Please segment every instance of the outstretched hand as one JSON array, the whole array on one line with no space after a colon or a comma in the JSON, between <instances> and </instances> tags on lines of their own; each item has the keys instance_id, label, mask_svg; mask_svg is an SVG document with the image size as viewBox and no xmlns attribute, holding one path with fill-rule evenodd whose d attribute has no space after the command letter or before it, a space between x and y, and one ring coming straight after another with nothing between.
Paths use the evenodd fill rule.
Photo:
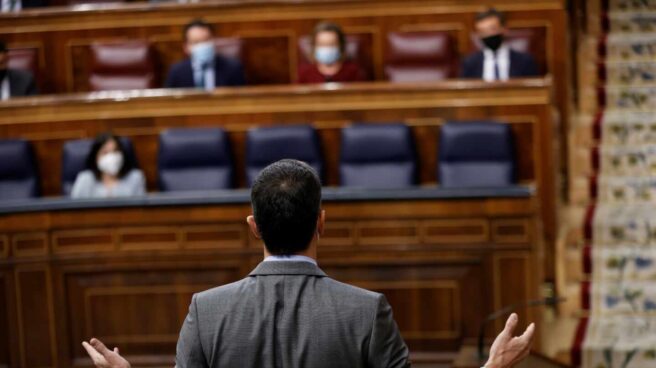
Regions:
<instances>
[{"instance_id":1,"label":"outstretched hand","mask_svg":"<svg viewBox=\"0 0 656 368\"><path fill-rule=\"evenodd\" d=\"M131 368L130 364L127 360L120 356L118 348L115 347L113 351L108 349L99 339L92 338L89 343L85 341L82 344L93 361L96 368Z\"/></svg>"},{"instance_id":2,"label":"outstretched hand","mask_svg":"<svg viewBox=\"0 0 656 368\"><path fill-rule=\"evenodd\" d=\"M514 312L508 319L504 329L497 337L491 346L489 359L484 368L511 368L525 358L530 352L530 348L535 330L535 326L532 322L523 334L517 337L513 337L513 333L518 323L518 317Z\"/></svg>"}]
</instances>

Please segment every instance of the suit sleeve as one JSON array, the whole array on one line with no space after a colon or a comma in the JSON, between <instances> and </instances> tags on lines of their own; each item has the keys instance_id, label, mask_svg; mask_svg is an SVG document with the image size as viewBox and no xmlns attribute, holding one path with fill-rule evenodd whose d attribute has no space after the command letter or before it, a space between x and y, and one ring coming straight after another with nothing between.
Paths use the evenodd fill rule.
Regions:
<instances>
[{"instance_id":1,"label":"suit sleeve","mask_svg":"<svg viewBox=\"0 0 656 368\"><path fill-rule=\"evenodd\" d=\"M407 347L401 336L393 317L392 309L384 295L380 295L370 337L368 352L368 367L375 368L403 368L410 367L409 352Z\"/></svg>"},{"instance_id":2,"label":"suit sleeve","mask_svg":"<svg viewBox=\"0 0 656 368\"><path fill-rule=\"evenodd\" d=\"M526 56L524 71L524 76L529 77L538 76L539 74L538 68L536 63L532 55L528 54Z\"/></svg>"},{"instance_id":3,"label":"suit sleeve","mask_svg":"<svg viewBox=\"0 0 656 368\"><path fill-rule=\"evenodd\" d=\"M189 312L183 324L178 341L176 351L176 368L199 368L208 367L207 359L206 361L201 344L199 327L196 295L194 295L189 308Z\"/></svg>"},{"instance_id":4,"label":"suit sleeve","mask_svg":"<svg viewBox=\"0 0 656 368\"><path fill-rule=\"evenodd\" d=\"M472 75L473 73L471 70L471 62L470 58L467 58L463 59L460 66L459 77L465 79L475 78L476 77Z\"/></svg>"},{"instance_id":5,"label":"suit sleeve","mask_svg":"<svg viewBox=\"0 0 656 368\"><path fill-rule=\"evenodd\" d=\"M28 96L38 95L38 90L36 86L34 78L31 73L30 75L29 73L29 77L25 95Z\"/></svg>"},{"instance_id":6,"label":"suit sleeve","mask_svg":"<svg viewBox=\"0 0 656 368\"><path fill-rule=\"evenodd\" d=\"M177 86L175 80L175 68L173 67L172 66L169 70L164 86L166 88L176 88Z\"/></svg>"},{"instance_id":7,"label":"suit sleeve","mask_svg":"<svg viewBox=\"0 0 656 368\"><path fill-rule=\"evenodd\" d=\"M241 86L246 85L246 80L244 71L243 66L240 61L236 61L232 70L230 74L229 79L228 85L231 86Z\"/></svg>"}]
</instances>

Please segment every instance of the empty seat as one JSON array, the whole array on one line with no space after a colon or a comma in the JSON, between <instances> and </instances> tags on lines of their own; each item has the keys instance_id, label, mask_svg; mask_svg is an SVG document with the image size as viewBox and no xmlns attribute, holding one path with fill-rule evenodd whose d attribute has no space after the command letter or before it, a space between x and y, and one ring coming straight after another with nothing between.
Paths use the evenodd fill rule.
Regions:
<instances>
[{"instance_id":1,"label":"empty seat","mask_svg":"<svg viewBox=\"0 0 656 368\"><path fill-rule=\"evenodd\" d=\"M385 65L385 75L388 80L394 82L409 82L436 81L457 77L458 57L451 35L447 32L430 31L432 32L391 32L387 34L387 41Z\"/></svg>"},{"instance_id":2,"label":"empty seat","mask_svg":"<svg viewBox=\"0 0 656 368\"><path fill-rule=\"evenodd\" d=\"M363 35L346 35L346 59L356 62L365 72L368 78L372 78L374 73L373 68L371 50L371 39ZM298 65L310 64L312 59L312 39L311 35L305 35L300 37L299 37L297 46L298 48Z\"/></svg>"},{"instance_id":3,"label":"empty seat","mask_svg":"<svg viewBox=\"0 0 656 368\"><path fill-rule=\"evenodd\" d=\"M340 165L340 178L342 186L376 188L396 188L412 186L416 184L416 166L414 142L411 131L405 124L356 124L342 129L342 135Z\"/></svg>"},{"instance_id":4,"label":"empty seat","mask_svg":"<svg viewBox=\"0 0 656 368\"><path fill-rule=\"evenodd\" d=\"M248 186L252 186L255 179L261 170L270 164L282 159L295 159L305 162L314 168L322 179L323 175L323 162L318 135L315 129L308 125L292 125L290 126L262 127L249 130L247 135L246 168L246 177Z\"/></svg>"},{"instance_id":5,"label":"empty seat","mask_svg":"<svg viewBox=\"0 0 656 368\"><path fill-rule=\"evenodd\" d=\"M515 169L514 148L511 130L509 124L489 122L449 122L442 126L439 143L438 180L443 187L493 187L513 185L515 181Z\"/></svg>"},{"instance_id":6,"label":"empty seat","mask_svg":"<svg viewBox=\"0 0 656 368\"><path fill-rule=\"evenodd\" d=\"M68 141L63 145L62 160L62 195L69 196L78 174L87 168L87 158L93 143L93 139L81 139ZM119 137L120 142L128 156L128 160L133 162L137 168L138 164L132 143L130 139L126 137Z\"/></svg>"},{"instance_id":7,"label":"empty seat","mask_svg":"<svg viewBox=\"0 0 656 368\"><path fill-rule=\"evenodd\" d=\"M162 133L159 140L158 177L160 190L165 191L211 190L232 188L234 172L230 147L228 136L224 130L219 128L201 128L181 129L170 129Z\"/></svg>"},{"instance_id":8,"label":"empty seat","mask_svg":"<svg viewBox=\"0 0 656 368\"><path fill-rule=\"evenodd\" d=\"M14 200L32 198L39 196L39 176L31 144L24 140L15 139L17 140L0 140L0 181L0 200Z\"/></svg>"},{"instance_id":9,"label":"empty seat","mask_svg":"<svg viewBox=\"0 0 656 368\"><path fill-rule=\"evenodd\" d=\"M126 42L94 43L91 46L92 64L89 79L89 86L92 91L112 90L145 89L156 87L156 79L157 73L154 52L150 44L145 41L124 41Z\"/></svg>"}]
</instances>

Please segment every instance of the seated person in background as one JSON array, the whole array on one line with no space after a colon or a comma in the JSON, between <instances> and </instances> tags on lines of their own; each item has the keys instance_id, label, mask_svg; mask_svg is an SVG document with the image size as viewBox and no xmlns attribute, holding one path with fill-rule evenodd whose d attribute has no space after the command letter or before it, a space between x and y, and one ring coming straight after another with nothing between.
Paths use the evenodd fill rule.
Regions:
<instances>
[{"instance_id":1,"label":"seated person in background","mask_svg":"<svg viewBox=\"0 0 656 368\"><path fill-rule=\"evenodd\" d=\"M97 198L118 197L137 196L145 194L145 179L141 170L137 169L117 137L109 133L104 133L97 136L86 159L86 169L78 174L71 192L71 198Z\"/></svg>"},{"instance_id":2,"label":"seated person in background","mask_svg":"<svg viewBox=\"0 0 656 368\"><path fill-rule=\"evenodd\" d=\"M346 36L338 25L330 22L321 22L315 28L312 34L312 63L303 65L299 67L298 76L298 82L303 84L312 83L339 82L349 82L366 81L366 75L359 65L352 61L346 60Z\"/></svg>"},{"instance_id":3,"label":"seated person in background","mask_svg":"<svg viewBox=\"0 0 656 368\"><path fill-rule=\"evenodd\" d=\"M242 65L239 60L231 59L216 54L213 41L214 34L212 26L200 19L196 19L185 25L183 33L185 54L190 57L175 64L170 68L165 85L168 88L202 88L209 90L223 86L240 86L246 83Z\"/></svg>"},{"instance_id":4,"label":"seated person in background","mask_svg":"<svg viewBox=\"0 0 656 368\"><path fill-rule=\"evenodd\" d=\"M538 69L534 60L530 54L513 51L503 40L507 32L505 15L492 8L484 12L477 14L475 28L482 45L483 49L472 54L463 61L461 68L461 78L480 78L486 81L507 80L511 78L532 77L538 75Z\"/></svg>"},{"instance_id":5,"label":"seated person in background","mask_svg":"<svg viewBox=\"0 0 656 368\"><path fill-rule=\"evenodd\" d=\"M6 100L12 97L33 95L37 94L37 90L35 84L33 76L30 72L22 70L8 68L9 56L6 44L2 41L0 41L0 100Z\"/></svg>"},{"instance_id":6,"label":"seated person in background","mask_svg":"<svg viewBox=\"0 0 656 368\"><path fill-rule=\"evenodd\" d=\"M46 0L1 0L0 7L0 12L4 13L5 12L19 11L25 9L48 6Z\"/></svg>"}]
</instances>

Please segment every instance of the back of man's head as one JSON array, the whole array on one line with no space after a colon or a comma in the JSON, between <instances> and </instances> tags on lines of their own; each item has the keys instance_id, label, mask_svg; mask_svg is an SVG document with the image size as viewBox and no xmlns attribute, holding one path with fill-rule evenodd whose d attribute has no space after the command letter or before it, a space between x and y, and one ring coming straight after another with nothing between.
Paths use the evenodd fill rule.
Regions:
<instances>
[{"instance_id":1,"label":"back of man's head","mask_svg":"<svg viewBox=\"0 0 656 368\"><path fill-rule=\"evenodd\" d=\"M269 253L276 255L288 255L298 253L307 249L317 230L317 221L320 213L321 201L321 184L317 174L310 166L300 161L287 159L273 163L262 170L255 180L251 192L251 199L254 217L260 234Z\"/></svg>"}]
</instances>

